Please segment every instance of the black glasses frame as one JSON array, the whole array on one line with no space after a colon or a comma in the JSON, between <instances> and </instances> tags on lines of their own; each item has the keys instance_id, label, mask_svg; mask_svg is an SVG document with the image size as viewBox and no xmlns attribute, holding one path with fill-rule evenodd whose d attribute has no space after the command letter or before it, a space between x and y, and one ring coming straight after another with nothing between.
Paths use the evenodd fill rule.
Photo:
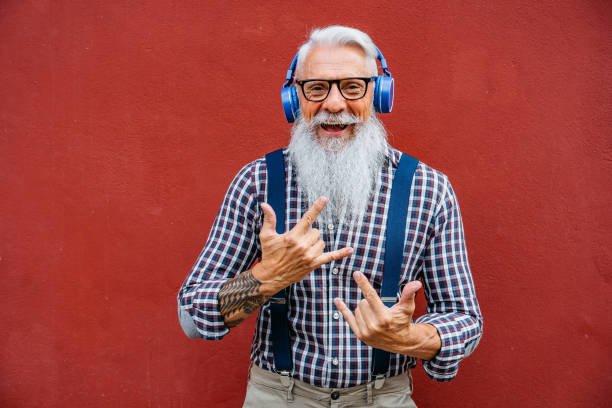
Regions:
<instances>
[{"instance_id":1,"label":"black glasses frame","mask_svg":"<svg viewBox=\"0 0 612 408\"><path fill-rule=\"evenodd\" d=\"M358 100L363 98L367 94L368 88L369 83L376 80L377 77L352 77L336 79L319 79L297 80L294 81L300 86L303 95L306 100L313 102L322 102L328 97L333 85L335 83L341 95L347 100ZM363 95L357 98L350 98L345 96L342 91L339 85L340 81L349 80L351 79L357 79L365 81L366 85ZM312 100L307 97L304 90L304 84L316 81L323 81L328 83L329 87L327 93L324 98L316 100Z\"/></svg>"}]
</instances>

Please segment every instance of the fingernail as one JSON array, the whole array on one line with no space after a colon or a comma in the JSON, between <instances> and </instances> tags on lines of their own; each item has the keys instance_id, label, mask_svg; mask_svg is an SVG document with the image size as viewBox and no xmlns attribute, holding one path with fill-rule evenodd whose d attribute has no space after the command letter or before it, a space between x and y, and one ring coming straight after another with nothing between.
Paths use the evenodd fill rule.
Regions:
<instances>
[{"instance_id":1,"label":"fingernail","mask_svg":"<svg viewBox=\"0 0 612 408\"><path fill-rule=\"evenodd\" d=\"M363 276L363 274L359 271L355 271L354 274L354 278L357 280L362 278Z\"/></svg>"}]
</instances>

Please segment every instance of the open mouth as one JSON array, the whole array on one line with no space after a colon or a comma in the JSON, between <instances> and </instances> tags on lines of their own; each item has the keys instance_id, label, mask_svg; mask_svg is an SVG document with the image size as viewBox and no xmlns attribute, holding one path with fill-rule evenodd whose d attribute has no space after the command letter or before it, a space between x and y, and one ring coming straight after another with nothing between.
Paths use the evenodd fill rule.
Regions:
<instances>
[{"instance_id":1,"label":"open mouth","mask_svg":"<svg viewBox=\"0 0 612 408\"><path fill-rule=\"evenodd\" d=\"M331 131L340 131L345 129L348 125L342 124L336 124L322 123L321 126L324 130Z\"/></svg>"}]
</instances>

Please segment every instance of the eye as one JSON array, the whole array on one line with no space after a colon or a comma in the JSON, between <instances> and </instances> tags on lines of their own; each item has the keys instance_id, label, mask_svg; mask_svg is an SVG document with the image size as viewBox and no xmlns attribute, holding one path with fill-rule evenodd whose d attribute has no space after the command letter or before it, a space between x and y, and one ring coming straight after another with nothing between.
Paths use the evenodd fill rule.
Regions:
<instances>
[{"instance_id":1,"label":"eye","mask_svg":"<svg viewBox=\"0 0 612 408\"><path fill-rule=\"evenodd\" d=\"M366 83L362 80L353 79L351 80L346 80L341 83L341 86L343 90L360 90L364 88Z\"/></svg>"},{"instance_id":2,"label":"eye","mask_svg":"<svg viewBox=\"0 0 612 408\"><path fill-rule=\"evenodd\" d=\"M306 91L311 92L326 92L328 88L328 84L325 82L318 81L320 82L309 82L305 84L305 87Z\"/></svg>"},{"instance_id":3,"label":"eye","mask_svg":"<svg viewBox=\"0 0 612 408\"><path fill-rule=\"evenodd\" d=\"M365 87L366 85L365 81L357 79L347 79L341 83L341 89L343 94L346 98L353 99L357 99L363 96L365 91Z\"/></svg>"}]
</instances>

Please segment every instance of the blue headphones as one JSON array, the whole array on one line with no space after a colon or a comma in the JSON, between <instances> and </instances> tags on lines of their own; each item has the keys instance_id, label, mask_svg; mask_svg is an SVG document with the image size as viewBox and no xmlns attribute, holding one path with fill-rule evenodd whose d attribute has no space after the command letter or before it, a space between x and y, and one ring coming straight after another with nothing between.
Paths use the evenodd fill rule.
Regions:
<instances>
[{"instance_id":1,"label":"blue headphones","mask_svg":"<svg viewBox=\"0 0 612 408\"><path fill-rule=\"evenodd\" d=\"M383 113L387 113L391 112L393 106L394 90L394 81L387 67L386 61L380 50L376 47L378 54L377 59L379 60L384 74L376 77L375 81L374 98L373 102L376 112ZM293 83L293 77L298 58L298 54L296 54L286 75L286 80L281 91L281 96L284 113L286 118L289 123L293 123L297 117L300 109L297 88Z\"/></svg>"}]
</instances>

